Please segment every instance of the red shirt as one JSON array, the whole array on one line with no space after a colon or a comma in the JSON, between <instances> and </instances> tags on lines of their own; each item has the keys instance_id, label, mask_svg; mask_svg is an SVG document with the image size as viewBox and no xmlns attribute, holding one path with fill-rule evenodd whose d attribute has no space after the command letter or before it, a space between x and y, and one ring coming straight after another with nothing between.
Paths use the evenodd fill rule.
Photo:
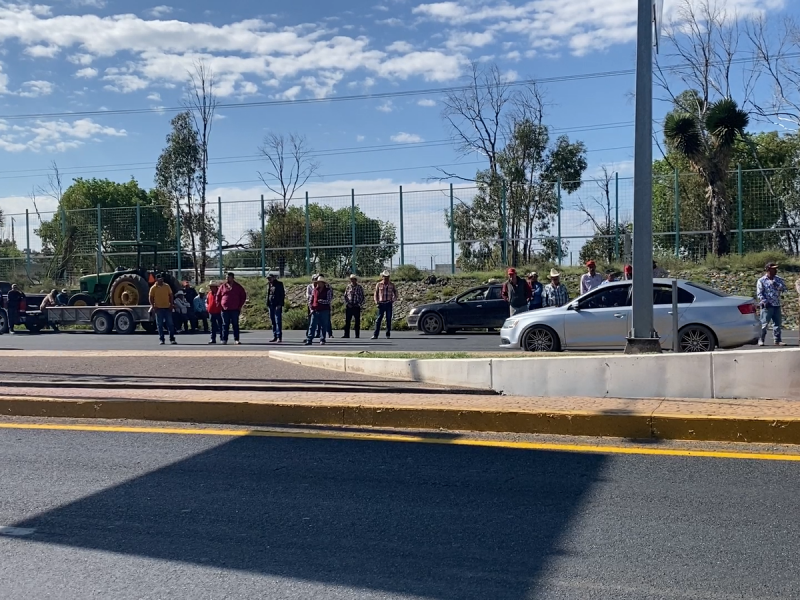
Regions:
<instances>
[{"instance_id":1,"label":"red shirt","mask_svg":"<svg viewBox=\"0 0 800 600\"><path fill-rule=\"evenodd\" d=\"M234 281L233 283L226 282L221 285L217 293L217 300L223 311L232 311L241 310L246 301L247 297L246 291L239 283Z\"/></svg>"},{"instance_id":2,"label":"red shirt","mask_svg":"<svg viewBox=\"0 0 800 600\"><path fill-rule=\"evenodd\" d=\"M221 306L218 303L215 294L212 292L208 292L206 302L207 306L207 310L209 314L221 314L222 310Z\"/></svg>"}]
</instances>

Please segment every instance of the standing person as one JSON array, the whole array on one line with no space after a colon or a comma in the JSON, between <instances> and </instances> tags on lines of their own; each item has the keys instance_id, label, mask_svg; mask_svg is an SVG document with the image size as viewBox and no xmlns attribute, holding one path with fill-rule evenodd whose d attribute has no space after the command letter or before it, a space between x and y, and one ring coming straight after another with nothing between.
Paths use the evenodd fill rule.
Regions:
<instances>
[{"instance_id":1,"label":"standing person","mask_svg":"<svg viewBox=\"0 0 800 600\"><path fill-rule=\"evenodd\" d=\"M274 274L270 273L267 278L268 282L266 301L267 308L269 313L273 334L273 338L270 342L282 342L282 315L285 298L285 286Z\"/></svg>"},{"instance_id":2,"label":"standing person","mask_svg":"<svg viewBox=\"0 0 800 600\"><path fill-rule=\"evenodd\" d=\"M170 343L174 345L177 343L175 339L175 329L173 320L174 298L171 287L165 284L163 273L159 273L156 278L156 283L150 288L149 295L149 301L151 308L151 312L155 314L157 328L159 337L160 345L165 345L165 326L168 330Z\"/></svg>"},{"instance_id":3,"label":"standing person","mask_svg":"<svg viewBox=\"0 0 800 600\"><path fill-rule=\"evenodd\" d=\"M528 283L531 289L531 298L528 305L529 310L534 310L542 308L543 304L543 292L544 286L538 279L538 272L531 272L528 276Z\"/></svg>"},{"instance_id":4,"label":"standing person","mask_svg":"<svg viewBox=\"0 0 800 600\"><path fill-rule=\"evenodd\" d=\"M10 334L15 334L15 326L18 324L21 305L26 302L26 296L19 288L17 284L12 284L11 290L7 293L7 314L9 323L8 326Z\"/></svg>"},{"instance_id":5,"label":"standing person","mask_svg":"<svg viewBox=\"0 0 800 600\"><path fill-rule=\"evenodd\" d=\"M509 303L511 316L528 311L528 306L532 295L531 288L526 281L517 276L517 272L513 267L507 270L508 279L503 285L501 294L503 299Z\"/></svg>"},{"instance_id":6,"label":"standing person","mask_svg":"<svg viewBox=\"0 0 800 600\"><path fill-rule=\"evenodd\" d=\"M188 315L190 306L185 297L185 293L182 289L175 293L173 304L174 304L174 314L176 331L182 330L185 332L189 332L189 320Z\"/></svg>"},{"instance_id":7,"label":"standing person","mask_svg":"<svg viewBox=\"0 0 800 600\"><path fill-rule=\"evenodd\" d=\"M327 334L329 338L333 339L332 323L332 319L327 320ZM326 277L324 273L319 273L318 277L323 279ZM329 287L330 289L330 285L326 283L327 287ZM331 294L333 294L333 289L331 288ZM332 300L331 302L331 312L332 310Z\"/></svg>"},{"instance_id":8,"label":"standing person","mask_svg":"<svg viewBox=\"0 0 800 600\"><path fill-rule=\"evenodd\" d=\"M780 294L787 291L784 280L777 276L778 265L770 262L765 265L766 274L757 281L757 296L761 309L761 334L758 345L764 346L767 329L771 320L773 324L773 335L776 346L784 346L782 339L782 320Z\"/></svg>"},{"instance_id":9,"label":"standing person","mask_svg":"<svg viewBox=\"0 0 800 600\"><path fill-rule=\"evenodd\" d=\"M605 280L599 285L605 285L616 281L616 277L615 276L616 274L613 268L611 268L606 270L605 275L606 273L606 277Z\"/></svg>"},{"instance_id":10,"label":"standing person","mask_svg":"<svg viewBox=\"0 0 800 600\"><path fill-rule=\"evenodd\" d=\"M623 275L623 280L629 281L628 280L633 280L633 272L632 265L626 265L624 266Z\"/></svg>"},{"instance_id":11,"label":"standing person","mask_svg":"<svg viewBox=\"0 0 800 600\"><path fill-rule=\"evenodd\" d=\"M217 283L212 281L209 286L209 291L206 300L206 307L211 323L211 338L208 344L216 344L216 338L218 334L222 337L222 309L217 300L217 293L220 287Z\"/></svg>"},{"instance_id":12,"label":"standing person","mask_svg":"<svg viewBox=\"0 0 800 600\"><path fill-rule=\"evenodd\" d=\"M600 286L603 281L603 277L598 273L596 271L596 264L594 260L589 260L586 264L587 272L581 276L580 283L580 296Z\"/></svg>"},{"instance_id":13,"label":"standing person","mask_svg":"<svg viewBox=\"0 0 800 600\"><path fill-rule=\"evenodd\" d=\"M668 277L668 272L664 269L658 266L655 260L653 260L653 278L664 278Z\"/></svg>"},{"instance_id":14,"label":"standing person","mask_svg":"<svg viewBox=\"0 0 800 600\"><path fill-rule=\"evenodd\" d=\"M56 299L59 306L67 306L69 299L69 293L66 288L61 290L61 292L57 295Z\"/></svg>"},{"instance_id":15,"label":"standing person","mask_svg":"<svg viewBox=\"0 0 800 600\"><path fill-rule=\"evenodd\" d=\"M49 319L47 317L47 308L54 307L58 305L57 296L57 290L53 289L42 301L39 308L42 313L45 320L49 322ZM59 331L57 322L50 322L50 324L54 332L58 332Z\"/></svg>"},{"instance_id":16,"label":"standing person","mask_svg":"<svg viewBox=\"0 0 800 600\"><path fill-rule=\"evenodd\" d=\"M380 332L382 322L385 316L386 322L386 337L391 338L391 325L392 321L393 305L398 299L398 295L396 287L394 283L390 281L390 274L388 270L384 270L381 274L382 280L377 283L375 289L373 297L378 309L378 313L376 317L374 333L371 339L377 339Z\"/></svg>"},{"instance_id":17,"label":"standing person","mask_svg":"<svg viewBox=\"0 0 800 600\"><path fill-rule=\"evenodd\" d=\"M192 304L194 311L194 317L196 321L198 330L199 328L199 323L202 321L204 333L209 333L209 327L208 314L206 306L206 296L202 288L197 292L197 296L193 299Z\"/></svg>"},{"instance_id":18,"label":"standing person","mask_svg":"<svg viewBox=\"0 0 800 600\"><path fill-rule=\"evenodd\" d=\"M315 284L320 274L313 274L311 277L311 282L306 288L305 295L307 306L308 322L308 326L307 335L310 331L313 337L313 332L311 332L311 302L313 293L315 288Z\"/></svg>"},{"instance_id":19,"label":"standing person","mask_svg":"<svg viewBox=\"0 0 800 600\"><path fill-rule=\"evenodd\" d=\"M565 285L560 282L560 274L556 269L552 269L550 273L550 283L544 287L543 298L543 305L546 307L559 307L565 305L569 302L569 294Z\"/></svg>"},{"instance_id":20,"label":"standing person","mask_svg":"<svg viewBox=\"0 0 800 600\"><path fill-rule=\"evenodd\" d=\"M187 280L182 281L182 289L185 299L188 304L188 308L186 316L187 321L191 324L191 329L193 333L197 331L198 327L198 320L194 306L194 301L198 294L195 288L191 286L190 282Z\"/></svg>"},{"instance_id":21,"label":"standing person","mask_svg":"<svg viewBox=\"0 0 800 600\"><path fill-rule=\"evenodd\" d=\"M330 319L330 310L333 298L333 290L327 283L324 277L320 274L315 283L315 287L312 293L311 304L311 322L305 345L311 345L313 342L314 334L319 330L321 346L326 344L326 337L329 326L328 323Z\"/></svg>"},{"instance_id":22,"label":"standing person","mask_svg":"<svg viewBox=\"0 0 800 600\"><path fill-rule=\"evenodd\" d=\"M235 281L235 276L233 272L228 272L226 281L220 287L217 293L217 299L222 309L222 324L223 324L221 337L223 346L227 344L229 335L229 331L232 325L235 345L241 345L240 339L239 319L241 311L244 306L247 299L247 295L244 289L239 283Z\"/></svg>"},{"instance_id":23,"label":"standing person","mask_svg":"<svg viewBox=\"0 0 800 600\"><path fill-rule=\"evenodd\" d=\"M363 287L359 284L356 274L350 274L350 282L345 291L344 296L344 300L346 313L345 318L344 338L350 338L351 320L354 320L354 326L355 338L360 338L361 318L361 312L365 302L365 295Z\"/></svg>"}]
</instances>

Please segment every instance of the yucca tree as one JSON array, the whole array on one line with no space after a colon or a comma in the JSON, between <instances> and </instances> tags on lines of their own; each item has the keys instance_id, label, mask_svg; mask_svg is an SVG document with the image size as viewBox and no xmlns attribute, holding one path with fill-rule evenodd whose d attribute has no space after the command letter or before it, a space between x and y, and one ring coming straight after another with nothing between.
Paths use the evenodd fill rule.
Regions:
<instances>
[{"instance_id":1,"label":"yucca tree","mask_svg":"<svg viewBox=\"0 0 800 600\"><path fill-rule=\"evenodd\" d=\"M749 115L738 107L733 99L725 98L708 105L706 110L695 114L679 109L668 114L664 126L665 139L670 148L686 157L692 168L703 180L706 186L706 195L711 217L712 253L717 256L728 254L730 249L729 231L730 227L729 214L730 203L727 192L727 181L736 138L744 135L749 122Z\"/></svg>"}]
</instances>

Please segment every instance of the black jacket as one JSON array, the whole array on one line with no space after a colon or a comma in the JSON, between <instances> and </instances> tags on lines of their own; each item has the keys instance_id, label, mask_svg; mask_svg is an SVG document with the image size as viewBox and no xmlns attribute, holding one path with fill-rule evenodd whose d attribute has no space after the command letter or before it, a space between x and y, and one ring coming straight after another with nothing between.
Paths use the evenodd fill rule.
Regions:
<instances>
[{"instance_id":1,"label":"black jacket","mask_svg":"<svg viewBox=\"0 0 800 600\"><path fill-rule=\"evenodd\" d=\"M283 282L277 280L267 286L267 306L272 308L283 307L285 300L285 288Z\"/></svg>"},{"instance_id":2,"label":"black jacket","mask_svg":"<svg viewBox=\"0 0 800 600\"><path fill-rule=\"evenodd\" d=\"M189 286L185 288L181 288L185 294L185 298L192 308L194 299L198 296L198 293L194 287Z\"/></svg>"},{"instance_id":3,"label":"black jacket","mask_svg":"<svg viewBox=\"0 0 800 600\"><path fill-rule=\"evenodd\" d=\"M20 303L25 300L25 296L23 292L16 290L10 290L7 295L7 306L10 311L14 312L18 312L19 310Z\"/></svg>"}]
</instances>

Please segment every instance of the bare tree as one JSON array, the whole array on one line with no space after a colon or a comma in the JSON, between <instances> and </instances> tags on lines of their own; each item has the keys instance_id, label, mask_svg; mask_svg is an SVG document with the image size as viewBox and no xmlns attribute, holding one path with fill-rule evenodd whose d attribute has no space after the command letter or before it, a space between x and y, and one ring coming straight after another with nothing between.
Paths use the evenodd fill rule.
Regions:
<instances>
[{"instance_id":1,"label":"bare tree","mask_svg":"<svg viewBox=\"0 0 800 600\"><path fill-rule=\"evenodd\" d=\"M199 276L200 280L204 280L208 261L208 250L209 232L207 213L207 197L209 154L209 144L212 127L217 105L217 98L215 92L215 82L213 72L205 61L199 60L194 63L194 70L189 72L188 93L183 105L191 112L198 135L200 150L199 171L195 183L197 195L200 225L199 232L199 245L200 255Z\"/></svg>"}]
</instances>

